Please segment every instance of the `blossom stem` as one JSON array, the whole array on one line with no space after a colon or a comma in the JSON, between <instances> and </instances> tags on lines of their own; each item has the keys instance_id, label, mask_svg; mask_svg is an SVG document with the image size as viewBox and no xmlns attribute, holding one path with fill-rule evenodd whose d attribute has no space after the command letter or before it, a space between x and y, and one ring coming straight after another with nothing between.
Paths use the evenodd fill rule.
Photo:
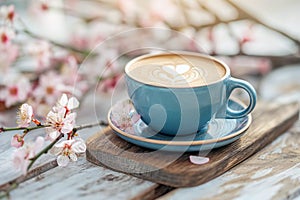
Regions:
<instances>
[{"instance_id":1,"label":"blossom stem","mask_svg":"<svg viewBox=\"0 0 300 200\"><path fill-rule=\"evenodd\" d=\"M48 39L48 38L46 39L32 32L27 29L23 29L25 30L22 30L22 32L33 38L41 40L46 40L54 45L62 48L67 49L73 52L81 54L84 56L88 56L90 53L89 51L83 50L78 49L72 46L66 44L62 44L52 40Z\"/></svg>"},{"instance_id":2,"label":"blossom stem","mask_svg":"<svg viewBox=\"0 0 300 200\"><path fill-rule=\"evenodd\" d=\"M42 128L49 127L49 125L40 125L42 124L36 126L32 127L31 127L24 129L22 137L25 137L29 132L33 130Z\"/></svg>"},{"instance_id":3,"label":"blossom stem","mask_svg":"<svg viewBox=\"0 0 300 200\"><path fill-rule=\"evenodd\" d=\"M67 49L73 52L81 54L84 56L88 56L90 53L89 51L83 50L78 49L72 46L66 44L62 44L58 42L51 40L48 38L44 38L41 36L34 33L30 31L25 22L20 18L18 18L23 27L23 30L19 30L19 32L22 32L31 37L40 40L45 40L54 45L62 48Z\"/></svg>"},{"instance_id":4,"label":"blossom stem","mask_svg":"<svg viewBox=\"0 0 300 200\"><path fill-rule=\"evenodd\" d=\"M84 16L84 15L80 13L75 10L65 7L53 7L53 6L48 8L55 10L60 11L69 15L73 17L75 17L84 21L87 23L91 22L96 20L103 19L102 17L98 16L92 17Z\"/></svg>"},{"instance_id":5,"label":"blossom stem","mask_svg":"<svg viewBox=\"0 0 300 200\"><path fill-rule=\"evenodd\" d=\"M61 138L65 136L64 135L62 132L58 137L42 150L35 156L29 160L32 160L28 166L27 171L29 170L37 159L44 154L46 154ZM103 121L99 121L99 122L92 124L81 125L74 128L73 129L72 131L74 135L78 130L81 130L87 128L91 128L97 126L107 126L108 124L107 122ZM44 127L46 126L44 125L43 125Z\"/></svg>"},{"instance_id":6,"label":"blossom stem","mask_svg":"<svg viewBox=\"0 0 300 200\"><path fill-rule=\"evenodd\" d=\"M96 126L108 126L108 123L104 121L99 121L99 122L91 124L81 125L74 128L73 127L73 132L75 132L82 129L95 127Z\"/></svg>"},{"instance_id":7,"label":"blossom stem","mask_svg":"<svg viewBox=\"0 0 300 200\"><path fill-rule=\"evenodd\" d=\"M14 131L19 130L23 130L23 133L27 133L26 134L31 131L37 129L48 127L50 125L38 125L40 126L28 127L11 127L7 128L3 127L0 128L0 134L1 132Z\"/></svg>"},{"instance_id":8,"label":"blossom stem","mask_svg":"<svg viewBox=\"0 0 300 200\"><path fill-rule=\"evenodd\" d=\"M10 199L10 191L11 191L17 188L19 184L17 183L12 183L9 188L10 189L0 191L0 199L4 199L5 198Z\"/></svg>"},{"instance_id":9,"label":"blossom stem","mask_svg":"<svg viewBox=\"0 0 300 200\"><path fill-rule=\"evenodd\" d=\"M37 154L37 155L30 159L31 161L27 168L27 171L31 168L34 163L41 155L45 154L60 140L64 135L62 132L58 137L47 146Z\"/></svg>"}]
</instances>

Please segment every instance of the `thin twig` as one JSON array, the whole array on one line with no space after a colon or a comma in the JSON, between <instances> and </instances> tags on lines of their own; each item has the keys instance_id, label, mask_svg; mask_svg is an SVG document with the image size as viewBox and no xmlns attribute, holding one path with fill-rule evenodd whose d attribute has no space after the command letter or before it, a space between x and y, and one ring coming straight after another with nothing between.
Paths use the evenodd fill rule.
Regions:
<instances>
[{"instance_id":1,"label":"thin twig","mask_svg":"<svg viewBox=\"0 0 300 200\"><path fill-rule=\"evenodd\" d=\"M201 4L198 0L197 2L199 7L200 8L204 10L210 14L214 17L216 21L220 23L221 21L220 17L212 10L207 6L205 4Z\"/></svg>"},{"instance_id":2,"label":"thin twig","mask_svg":"<svg viewBox=\"0 0 300 200\"><path fill-rule=\"evenodd\" d=\"M82 20L87 23L97 20L102 19L102 16L89 17L85 16L81 13L75 10L65 7L52 7L54 6L48 8L62 12L64 12L69 15L73 17L75 17L81 20Z\"/></svg>"},{"instance_id":3,"label":"thin twig","mask_svg":"<svg viewBox=\"0 0 300 200\"><path fill-rule=\"evenodd\" d=\"M50 126L48 125L39 125L41 126L27 127L11 127L5 128L7 127L1 127L0 130L0 134L1 132L14 131L19 130L23 130L23 132L27 134L29 132L36 129L44 128Z\"/></svg>"},{"instance_id":4,"label":"thin twig","mask_svg":"<svg viewBox=\"0 0 300 200\"><path fill-rule=\"evenodd\" d=\"M273 68L277 68L278 67L290 64L295 64L300 62L300 55L298 54L293 54L281 56L260 55L254 55L250 54L242 53L240 54L212 54L212 56L216 56L233 57L244 56L252 58L262 58L269 59L272 63Z\"/></svg>"},{"instance_id":5,"label":"thin twig","mask_svg":"<svg viewBox=\"0 0 300 200\"><path fill-rule=\"evenodd\" d=\"M62 132L58 137L47 146L35 156L29 160L31 160L31 161L27 168L27 172L29 170L37 159L44 154L45 154L60 140L64 135Z\"/></svg>"},{"instance_id":6,"label":"thin twig","mask_svg":"<svg viewBox=\"0 0 300 200\"><path fill-rule=\"evenodd\" d=\"M90 54L90 52L89 51L81 50L78 49L72 46L66 44L62 44L55 41L48 39L50 38L45 38L36 34L32 32L27 29L23 29L25 30L19 30L19 32L22 32L33 38L41 40L46 40L52 44L59 47L70 50L70 51L81 54L84 56L86 56Z\"/></svg>"},{"instance_id":7,"label":"thin twig","mask_svg":"<svg viewBox=\"0 0 300 200\"><path fill-rule=\"evenodd\" d=\"M23 30L15 31L18 32L22 32L31 37L40 40L45 40L54 45L71 51L77 53L78 53L84 56L88 56L90 53L89 51L83 50L78 49L72 46L66 44L62 44L56 41L52 40L48 38L45 38L41 36L36 34L31 31L30 30L26 24L22 19L23 18L18 17L18 21L20 22L23 27Z\"/></svg>"},{"instance_id":8,"label":"thin twig","mask_svg":"<svg viewBox=\"0 0 300 200\"><path fill-rule=\"evenodd\" d=\"M300 46L300 42L299 40L284 32L265 23L261 20L255 16L253 15L252 15L245 10L243 9L239 6L235 4L232 0L228 0L227 2L237 10L240 14L240 15L244 16L248 19L254 21L254 22L262 25L269 29L274 31L282 35L296 43L298 46L298 50Z\"/></svg>"},{"instance_id":9,"label":"thin twig","mask_svg":"<svg viewBox=\"0 0 300 200\"><path fill-rule=\"evenodd\" d=\"M108 123L104 121L99 121L99 122L91 124L81 125L74 128L73 131L75 132L79 130L81 130L87 128L91 128L97 126L108 126Z\"/></svg>"}]
</instances>

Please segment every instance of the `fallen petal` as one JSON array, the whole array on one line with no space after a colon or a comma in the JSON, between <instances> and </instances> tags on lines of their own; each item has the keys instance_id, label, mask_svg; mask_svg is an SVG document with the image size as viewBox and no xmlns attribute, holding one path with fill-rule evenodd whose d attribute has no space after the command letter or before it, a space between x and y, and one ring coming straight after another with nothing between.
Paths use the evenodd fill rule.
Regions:
<instances>
[{"instance_id":1,"label":"fallen petal","mask_svg":"<svg viewBox=\"0 0 300 200\"><path fill-rule=\"evenodd\" d=\"M191 155L189 156L190 162L192 162L194 164L200 165L208 163L210 159L207 157L197 156Z\"/></svg>"}]
</instances>

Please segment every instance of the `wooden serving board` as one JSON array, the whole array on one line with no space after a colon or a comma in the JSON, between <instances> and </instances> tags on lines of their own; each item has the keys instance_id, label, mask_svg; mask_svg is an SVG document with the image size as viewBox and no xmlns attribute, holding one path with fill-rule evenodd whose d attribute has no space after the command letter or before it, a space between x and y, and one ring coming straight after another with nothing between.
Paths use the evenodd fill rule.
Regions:
<instances>
[{"instance_id":1,"label":"wooden serving board","mask_svg":"<svg viewBox=\"0 0 300 200\"><path fill-rule=\"evenodd\" d=\"M87 160L97 165L105 166L110 169L128 174L158 183L174 187L187 187L199 185L208 181L222 174L263 148L288 129L298 118L299 108L297 103L283 105L269 104L260 102L256 107L252 115L253 121L250 127L240 139L224 147L207 152L183 153L155 151L139 147L129 143L120 138L108 127L88 139L87 144ZM192 164L189 160L189 155L200 155L198 154L211 158L208 163L201 165Z\"/></svg>"}]
</instances>

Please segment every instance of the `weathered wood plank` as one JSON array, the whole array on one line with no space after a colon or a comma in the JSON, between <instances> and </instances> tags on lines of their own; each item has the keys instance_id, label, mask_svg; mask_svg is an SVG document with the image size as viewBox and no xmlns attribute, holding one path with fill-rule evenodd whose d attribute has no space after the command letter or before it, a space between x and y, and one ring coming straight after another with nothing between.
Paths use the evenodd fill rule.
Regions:
<instances>
[{"instance_id":1,"label":"weathered wood plank","mask_svg":"<svg viewBox=\"0 0 300 200\"><path fill-rule=\"evenodd\" d=\"M85 161L85 159L81 159L78 163L70 165L67 168L57 167L46 172L30 180L20 184L18 188L10 193L12 199L19 199L26 200L39 199L42 197L51 197L51 199L129 199L134 198L136 194L141 193L149 188L156 188L157 184L142 180L137 178L96 166L90 163Z\"/></svg>"},{"instance_id":2,"label":"weathered wood plank","mask_svg":"<svg viewBox=\"0 0 300 200\"><path fill-rule=\"evenodd\" d=\"M241 162L274 140L278 136L286 130L295 122L298 117L298 104L280 105L271 105L268 103L264 103L253 112L253 123L247 132L237 141L225 147L214 150L207 155L210 159L210 162L202 166L194 165L190 163L188 158L190 153L183 154L179 153L156 151L138 147L127 142L121 139L113 133L111 129L106 129L90 139L87 143L88 148L87 153L87 159L92 162L99 165L103 165L109 168L141 178L174 187L185 187L198 185L206 182L220 175Z\"/></svg>"},{"instance_id":3,"label":"weathered wood plank","mask_svg":"<svg viewBox=\"0 0 300 200\"><path fill-rule=\"evenodd\" d=\"M223 175L205 184L195 187L181 189L177 189L160 198L160 200L175 200L184 198L189 199L208 199L206 200L237 199L249 200L256 199L273 200L292 199L300 195L300 142L300 131L298 126L298 131L294 128L289 131L278 138L270 145L265 148L261 151L257 153L246 161L232 169Z\"/></svg>"}]
</instances>

